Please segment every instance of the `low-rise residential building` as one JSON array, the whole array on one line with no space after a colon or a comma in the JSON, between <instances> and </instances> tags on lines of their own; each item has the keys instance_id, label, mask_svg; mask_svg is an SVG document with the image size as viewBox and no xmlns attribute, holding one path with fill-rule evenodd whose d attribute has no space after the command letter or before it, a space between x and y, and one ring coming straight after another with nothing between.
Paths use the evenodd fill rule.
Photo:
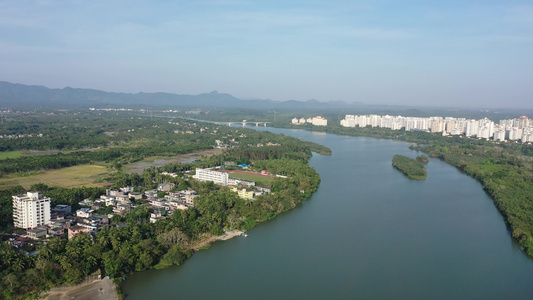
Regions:
<instances>
[{"instance_id":1,"label":"low-rise residential building","mask_svg":"<svg viewBox=\"0 0 533 300\"><path fill-rule=\"evenodd\" d=\"M61 236L65 233L65 228L48 228L48 236L56 237Z\"/></svg>"},{"instance_id":2,"label":"low-rise residential building","mask_svg":"<svg viewBox=\"0 0 533 300\"><path fill-rule=\"evenodd\" d=\"M125 194L130 193L128 192L132 192L134 191L134 187L130 186L126 186L126 187L121 188L121 191Z\"/></svg>"},{"instance_id":3,"label":"low-rise residential building","mask_svg":"<svg viewBox=\"0 0 533 300\"><path fill-rule=\"evenodd\" d=\"M168 192L172 189L174 188L175 184L173 183L161 183L163 184L159 184L157 190L158 188L158 191Z\"/></svg>"},{"instance_id":4,"label":"low-rise residential building","mask_svg":"<svg viewBox=\"0 0 533 300\"><path fill-rule=\"evenodd\" d=\"M152 198L157 197L157 195L158 191L156 190L147 190L149 191L145 191L144 193L147 198Z\"/></svg>"},{"instance_id":5,"label":"low-rise residential building","mask_svg":"<svg viewBox=\"0 0 533 300\"><path fill-rule=\"evenodd\" d=\"M124 195L120 196L116 196L115 199L117 202L122 203L131 203L131 201L129 197L127 196L129 195Z\"/></svg>"},{"instance_id":6,"label":"low-rise residential building","mask_svg":"<svg viewBox=\"0 0 533 300\"><path fill-rule=\"evenodd\" d=\"M88 223L80 222L76 225L80 227L84 227L86 229L85 233L86 232L90 234L95 234L99 229L98 223L94 223L86 222Z\"/></svg>"},{"instance_id":7,"label":"low-rise residential building","mask_svg":"<svg viewBox=\"0 0 533 300\"><path fill-rule=\"evenodd\" d=\"M252 190L247 188L243 188L234 187L230 190L237 193L240 198L241 198L250 200L254 198L255 194L255 190Z\"/></svg>"},{"instance_id":8,"label":"low-rise residential building","mask_svg":"<svg viewBox=\"0 0 533 300\"><path fill-rule=\"evenodd\" d=\"M82 218L89 218L93 216L94 210L93 210L89 208L81 208L76 211L76 216Z\"/></svg>"},{"instance_id":9,"label":"low-rise residential building","mask_svg":"<svg viewBox=\"0 0 533 300\"><path fill-rule=\"evenodd\" d=\"M64 219L57 219L55 220L51 220L48 226L48 235L53 236L59 236L63 235L65 231L70 225L70 220Z\"/></svg>"},{"instance_id":10,"label":"low-rise residential building","mask_svg":"<svg viewBox=\"0 0 533 300\"><path fill-rule=\"evenodd\" d=\"M55 205L57 206L52 209L52 213L55 213L57 217L58 216L62 216L63 217L71 214L72 213L72 209L71 206L67 205Z\"/></svg>"},{"instance_id":11,"label":"low-rise residential building","mask_svg":"<svg viewBox=\"0 0 533 300\"><path fill-rule=\"evenodd\" d=\"M195 190L183 190L178 192L182 195L182 199L185 203L185 204L190 206L194 206L194 199L199 196L197 195Z\"/></svg>"},{"instance_id":12,"label":"low-rise residential building","mask_svg":"<svg viewBox=\"0 0 533 300\"><path fill-rule=\"evenodd\" d=\"M106 196L123 196L125 194L124 191L120 190L116 190L106 189Z\"/></svg>"},{"instance_id":13,"label":"low-rise residential building","mask_svg":"<svg viewBox=\"0 0 533 300\"><path fill-rule=\"evenodd\" d=\"M27 230L26 235L30 238L35 240L46 236L48 232L47 228L43 227L38 227L33 229Z\"/></svg>"},{"instance_id":14,"label":"low-rise residential building","mask_svg":"<svg viewBox=\"0 0 533 300\"><path fill-rule=\"evenodd\" d=\"M186 205L183 201L167 201L164 206L167 211L171 212L175 210L185 210L190 206Z\"/></svg>"},{"instance_id":15,"label":"low-rise residential building","mask_svg":"<svg viewBox=\"0 0 533 300\"><path fill-rule=\"evenodd\" d=\"M175 202L182 203L188 206L193 206L194 202L194 198L198 196L194 193L183 193L183 191L179 191L181 192L176 192L165 195L165 199L170 202Z\"/></svg>"},{"instance_id":16,"label":"low-rise residential building","mask_svg":"<svg viewBox=\"0 0 533 300\"><path fill-rule=\"evenodd\" d=\"M128 194L129 198L132 198L136 200L142 200L142 193L138 192L131 192Z\"/></svg>"},{"instance_id":17,"label":"low-rise residential building","mask_svg":"<svg viewBox=\"0 0 533 300\"><path fill-rule=\"evenodd\" d=\"M164 199L160 198L154 198L149 201L150 205L157 207L163 207L164 203L168 202Z\"/></svg>"},{"instance_id":18,"label":"low-rise residential building","mask_svg":"<svg viewBox=\"0 0 533 300\"><path fill-rule=\"evenodd\" d=\"M68 229L68 239L70 240L74 237L79 235L80 232L84 232L88 234L90 230L85 227L76 225L69 228Z\"/></svg>"},{"instance_id":19,"label":"low-rise residential building","mask_svg":"<svg viewBox=\"0 0 533 300\"><path fill-rule=\"evenodd\" d=\"M90 207L92 209L96 211L97 210L98 210L104 206L106 204L100 203L96 203Z\"/></svg>"},{"instance_id":20,"label":"low-rise residential building","mask_svg":"<svg viewBox=\"0 0 533 300\"><path fill-rule=\"evenodd\" d=\"M161 212L158 210L154 211L154 212L150 214L150 223L154 223L158 221L159 220L164 219Z\"/></svg>"},{"instance_id":21,"label":"low-rise residential building","mask_svg":"<svg viewBox=\"0 0 533 300\"><path fill-rule=\"evenodd\" d=\"M114 205L113 213L118 214L122 214L126 213L130 211L131 207L129 204L119 204L115 206Z\"/></svg>"},{"instance_id":22,"label":"low-rise residential building","mask_svg":"<svg viewBox=\"0 0 533 300\"><path fill-rule=\"evenodd\" d=\"M89 199L84 199L84 200L78 203L81 206L91 207L95 202Z\"/></svg>"},{"instance_id":23,"label":"low-rise residential building","mask_svg":"<svg viewBox=\"0 0 533 300\"><path fill-rule=\"evenodd\" d=\"M168 194L163 197L168 201L179 201L183 199L183 197L181 193L177 192L172 192Z\"/></svg>"}]
</instances>

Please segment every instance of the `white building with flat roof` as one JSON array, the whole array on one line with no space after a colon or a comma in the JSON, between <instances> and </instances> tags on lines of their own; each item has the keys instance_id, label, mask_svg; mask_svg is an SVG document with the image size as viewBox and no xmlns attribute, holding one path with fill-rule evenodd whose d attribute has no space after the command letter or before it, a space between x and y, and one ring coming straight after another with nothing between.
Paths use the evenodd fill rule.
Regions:
<instances>
[{"instance_id":1,"label":"white building with flat roof","mask_svg":"<svg viewBox=\"0 0 533 300\"><path fill-rule=\"evenodd\" d=\"M50 199L49 197L45 197L37 192L28 192L25 194L13 196L13 217L14 227L26 229L36 228L41 225L44 225L50 222L50 216L51 212Z\"/></svg>"},{"instance_id":2,"label":"white building with flat roof","mask_svg":"<svg viewBox=\"0 0 533 300\"><path fill-rule=\"evenodd\" d=\"M216 184L226 186L228 185L229 175L227 172L222 172L214 171L210 169L206 169L196 168L196 175L194 175L194 179L201 181L212 181Z\"/></svg>"},{"instance_id":3,"label":"white building with flat roof","mask_svg":"<svg viewBox=\"0 0 533 300\"><path fill-rule=\"evenodd\" d=\"M317 116L312 118L310 123L314 125L315 126L327 126L327 119L323 117L319 116Z\"/></svg>"}]
</instances>

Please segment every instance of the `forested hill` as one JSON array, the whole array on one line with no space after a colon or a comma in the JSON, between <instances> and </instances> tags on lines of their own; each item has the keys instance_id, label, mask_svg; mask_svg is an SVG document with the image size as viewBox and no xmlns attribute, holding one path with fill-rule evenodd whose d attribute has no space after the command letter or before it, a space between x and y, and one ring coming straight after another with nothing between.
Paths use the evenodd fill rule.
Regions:
<instances>
[{"instance_id":1,"label":"forested hill","mask_svg":"<svg viewBox=\"0 0 533 300\"><path fill-rule=\"evenodd\" d=\"M282 102L270 100L243 100L226 93L213 92L196 95L185 95L166 93L116 93L97 90L66 87L62 89L52 89L42 86L23 85L0 81L0 106L12 107L17 106L26 108L41 107L59 108L68 107L91 107L100 108L109 106L114 107L139 107L154 106L174 108L238 108L247 107L259 109L320 109L347 104L337 101L333 103L320 102L316 100L300 101L291 100Z\"/></svg>"}]
</instances>

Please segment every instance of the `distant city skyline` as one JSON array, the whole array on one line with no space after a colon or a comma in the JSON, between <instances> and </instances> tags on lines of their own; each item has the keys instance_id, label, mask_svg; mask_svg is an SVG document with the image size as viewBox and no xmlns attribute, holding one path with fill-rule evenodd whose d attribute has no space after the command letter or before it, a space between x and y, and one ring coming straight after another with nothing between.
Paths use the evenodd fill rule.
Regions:
<instances>
[{"instance_id":1,"label":"distant city skyline","mask_svg":"<svg viewBox=\"0 0 533 300\"><path fill-rule=\"evenodd\" d=\"M59 88L70 87L129 93L148 92L162 92L197 95L215 90L243 99L306 100L358 102L370 105L389 105L529 109L533 108L533 58L533 6L530 1L473 0L469 1L270 1L266 2L233 0L187 1L49 1L0 1L0 81Z\"/></svg>"}]
</instances>

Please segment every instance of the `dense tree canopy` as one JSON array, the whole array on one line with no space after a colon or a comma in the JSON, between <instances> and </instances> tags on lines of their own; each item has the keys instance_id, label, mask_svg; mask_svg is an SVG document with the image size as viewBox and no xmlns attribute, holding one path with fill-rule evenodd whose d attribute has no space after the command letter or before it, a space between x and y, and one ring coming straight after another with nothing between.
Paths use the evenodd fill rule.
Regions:
<instances>
[{"instance_id":1,"label":"dense tree canopy","mask_svg":"<svg viewBox=\"0 0 533 300\"><path fill-rule=\"evenodd\" d=\"M426 179L427 175L427 171L422 162L416 159L414 159L401 155L394 155L392 161L392 165L401 172L407 176L412 179L417 179L421 180Z\"/></svg>"}]
</instances>

